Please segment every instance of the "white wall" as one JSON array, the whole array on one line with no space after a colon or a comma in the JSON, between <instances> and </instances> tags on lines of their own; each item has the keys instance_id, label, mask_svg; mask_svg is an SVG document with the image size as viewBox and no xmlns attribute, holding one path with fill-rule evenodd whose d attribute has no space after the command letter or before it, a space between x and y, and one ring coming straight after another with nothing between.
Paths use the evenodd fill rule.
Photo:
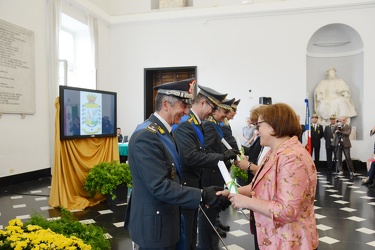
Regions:
<instances>
[{"instance_id":1,"label":"white wall","mask_svg":"<svg viewBox=\"0 0 375 250\"><path fill-rule=\"evenodd\" d=\"M53 159L54 147L53 142L54 126L53 128L55 111L54 102L56 96L48 97L51 91L48 79L48 36L47 31L48 15L47 0L35 0L31 1L19 0L2 0L0 3L0 17L1 19L34 32L35 56L35 71L36 113L33 115L26 115L25 119L21 119L21 115L17 114L2 114L0 121L0 178L2 177L50 168L53 164ZM110 39L108 22L100 20L98 22L98 30L101 35L98 42L99 50L98 56L100 69L97 74L98 76L98 88L111 90L106 86L109 80L109 37ZM57 88L52 86L52 90Z\"/></svg>"},{"instance_id":2,"label":"white wall","mask_svg":"<svg viewBox=\"0 0 375 250\"><path fill-rule=\"evenodd\" d=\"M50 135L49 120L49 108L55 104L49 102L48 95L49 91L48 84L47 60L46 19L46 2L43 0L30 1L16 0L7 0L5 1L0 1L0 18L6 21L34 32L35 56L35 73L36 113L33 115L26 115L25 119L21 119L20 114L3 114L0 120L0 177L42 169L49 168L51 160L50 156L49 133Z\"/></svg>"},{"instance_id":3,"label":"white wall","mask_svg":"<svg viewBox=\"0 0 375 250\"><path fill-rule=\"evenodd\" d=\"M143 100L144 68L186 66L198 66L197 78L200 84L212 87L222 92L228 92L230 97L241 98L238 114L232 122L233 132L238 136L251 107L258 103L259 96L271 96L274 102L285 102L290 104L304 120L305 111L304 100L306 93L306 50L309 39L321 27L331 23L342 23L351 26L360 34L364 44L364 90L363 111L364 131L369 131L375 123L373 116L373 97L375 77L373 73L375 62L375 6L375 0L363 5L328 8L303 8L292 1L287 1L282 10L276 11L277 5L244 6L198 10L165 11L156 13L117 17L112 17L88 4L87 10L106 20L99 20L99 52L98 89L118 92L118 125L122 127L123 133L131 135L137 124L143 121L144 113ZM0 18L7 21L33 31L35 39L35 71L36 111L35 115L27 115L25 119L16 114L2 114L0 121L0 177L23 173L51 167L53 162L53 125L54 118L49 115L54 113L54 97L49 97L50 89L48 80L47 0L1 0L0 5ZM363 140L353 142L353 157L365 161L372 151L374 139L367 136ZM339 4L353 0L329 0ZM77 0L82 8L87 1ZM106 4L102 0L97 3Z\"/></svg>"},{"instance_id":4,"label":"white wall","mask_svg":"<svg viewBox=\"0 0 375 250\"><path fill-rule=\"evenodd\" d=\"M144 82L143 69L155 67L197 66L197 83L212 87L219 91L229 93L229 98L241 99L237 116L231 123L234 133L239 136L245 119L253 105L257 104L260 96L270 96L274 102L285 102L291 105L301 117L302 122L305 116L306 76L306 49L311 36L320 28L331 23L341 23L349 25L358 31L365 45L364 58L364 78L365 94L363 102L364 108L364 130L368 132L375 123L371 105L374 77L371 73L375 58L374 48L370 45L375 43L375 31L372 24L375 23L375 6L373 1L371 5L353 7L348 5L344 7L320 8L310 7L294 9L291 2L289 10L269 12L263 10L258 12L244 5L239 10L231 8L232 13L206 13L192 14L172 13L149 15L148 18L118 19L111 33L111 48L112 82L117 81L125 84L118 87L118 91L127 97L119 100L119 118L118 123L124 134L131 134L137 124L143 120L144 113L143 100ZM372 152L374 139L365 136L364 141L353 141L352 157L365 161Z\"/></svg>"}]
</instances>

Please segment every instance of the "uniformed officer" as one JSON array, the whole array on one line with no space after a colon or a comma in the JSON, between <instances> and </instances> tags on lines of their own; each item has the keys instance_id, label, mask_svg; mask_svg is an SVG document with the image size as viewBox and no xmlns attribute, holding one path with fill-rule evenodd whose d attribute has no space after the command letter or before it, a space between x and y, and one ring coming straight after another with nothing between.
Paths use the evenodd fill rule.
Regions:
<instances>
[{"instance_id":1,"label":"uniformed officer","mask_svg":"<svg viewBox=\"0 0 375 250\"><path fill-rule=\"evenodd\" d=\"M222 94L210 88L199 85L200 90L190 110L189 114L182 119L180 124L173 133L178 147L181 160L183 185L191 187L201 188L201 173L203 168L209 166L217 166L218 160L224 160L236 157L236 153L232 151L226 151L225 154L211 153L206 153L205 150L204 133L202 123L212 112L218 108L219 104L223 101L227 94ZM185 219L186 245L187 250L195 249L197 240L197 219L198 209L181 209Z\"/></svg>"},{"instance_id":2,"label":"uniformed officer","mask_svg":"<svg viewBox=\"0 0 375 250\"><path fill-rule=\"evenodd\" d=\"M311 137L312 151L314 154L314 161L317 168L321 167L320 166L320 155L321 139L323 136L324 131L323 130L323 126L318 123L318 115L314 113L311 119L312 123L311 124L311 128L310 133L311 131Z\"/></svg>"},{"instance_id":3,"label":"uniformed officer","mask_svg":"<svg viewBox=\"0 0 375 250\"><path fill-rule=\"evenodd\" d=\"M190 102L195 95L196 83L194 79L180 81L156 86L158 93L155 98L155 113L150 116L148 120L139 125L131 137L129 144L129 163L133 181L133 188L126 213L125 226L129 231L130 237L140 250L151 249L156 250L172 250L179 249L179 243L181 227L180 207L193 209L197 209L201 201L206 205L213 207L218 201L215 190L223 188L213 187L203 189L181 186L181 180L180 159L173 138L170 133L172 124L179 123L182 116L188 113Z\"/></svg>"},{"instance_id":4,"label":"uniformed officer","mask_svg":"<svg viewBox=\"0 0 375 250\"><path fill-rule=\"evenodd\" d=\"M241 148L238 148L237 142L234 136L233 135L232 130L230 125L229 120L233 119L237 112L237 108L240 101L240 98L239 100L235 100L231 106L231 110L229 112L226 116L223 122L220 123L221 128L224 136L224 138L232 148L236 149L241 150Z\"/></svg>"},{"instance_id":5,"label":"uniformed officer","mask_svg":"<svg viewBox=\"0 0 375 250\"><path fill-rule=\"evenodd\" d=\"M225 119L226 115L230 112L234 99L225 99L206 121L205 121L203 126L205 133L204 135L205 141L206 152L211 153L223 154L227 150L222 141L224 137L220 124ZM208 221L204 219L205 217L201 212L198 217L199 222L198 229L199 232L198 237L199 244L198 245L198 249L217 249L216 243L213 236L214 234L216 235ZM216 163L212 165L206 165L202 172L202 182L201 180L202 187L210 186L214 183L218 186L224 186L225 183ZM218 218L219 212L216 210L203 208L204 211L209 218L211 223L215 225L216 230L222 237L226 237L226 233L218 226ZM226 160L225 162L228 168L231 166L230 160Z\"/></svg>"},{"instance_id":6,"label":"uniformed officer","mask_svg":"<svg viewBox=\"0 0 375 250\"><path fill-rule=\"evenodd\" d=\"M332 156L334 153L334 159L336 159L336 152L333 139L334 139L334 128L336 124L336 117L335 115L331 115L330 120L330 124L325 127L324 132L325 145L326 149L327 165L328 169L332 169L333 167L332 160Z\"/></svg>"}]
</instances>

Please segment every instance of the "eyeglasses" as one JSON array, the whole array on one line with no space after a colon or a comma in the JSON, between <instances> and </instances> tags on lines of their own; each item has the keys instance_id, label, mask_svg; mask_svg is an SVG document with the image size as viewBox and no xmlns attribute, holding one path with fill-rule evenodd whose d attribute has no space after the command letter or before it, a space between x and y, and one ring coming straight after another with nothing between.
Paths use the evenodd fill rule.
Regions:
<instances>
[{"instance_id":1,"label":"eyeglasses","mask_svg":"<svg viewBox=\"0 0 375 250\"><path fill-rule=\"evenodd\" d=\"M256 129L259 129L259 124L261 124L267 121L259 121L261 122L256 122L255 125Z\"/></svg>"},{"instance_id":2,"label":"eyeglasses","mask_svg":"<svg viewBox=\"0 0 375 250\"><path fill-rule=\"evenodd\" d=\"M207 101L206 102L211 108L213 113L217 108L216 107Z\"/></svg>"}]
</instances>

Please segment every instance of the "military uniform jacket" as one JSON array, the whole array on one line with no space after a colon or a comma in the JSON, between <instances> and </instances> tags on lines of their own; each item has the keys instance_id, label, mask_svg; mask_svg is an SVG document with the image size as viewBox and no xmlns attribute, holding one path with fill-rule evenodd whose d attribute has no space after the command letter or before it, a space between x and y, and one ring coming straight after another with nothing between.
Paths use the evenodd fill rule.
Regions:
<instances>
[{"instance_id":1,"label":"military uniform jacket","mask_svg":"<svg viewBox=\"0 0 375 250\"><path fill-rule=\"evenodd\" d=\"M311 124L311 137L312 147L320 147L320 141L323 136L324 133L322 125L318 124L317 125L315 130L313 124Z\"/></svg>"},{"instance_id":2,"label":"military uniform jacket","mask_svg":"<svg viewBox=\"0 0 375 250\"><path fill-rule=\"evenodd\" d=\"M202 126L198 124L197 118L195 117L194 113L190 111L189 114L190 117L184 122L178 125L177 129L173 133L176 142L178 147L181 161L182 177L184 187L185 186L197 187L201 187L201 176L203 168L213 166L217 166L218 160L223 160L223 156L221 154L211 153L206 153L204 149L202 149L202 145L199 139L193 126L199 126L199 128L203 130Z\"/></svg>"},{"instance_id":3,"label":"military uniform jacket","mask_svg":"<svg viewBox=\"0 0 375 250\"><path fill-rule=\"evenodd\" d=\"M325 145L326 149L328 149L332 146L335 146L333 145L334 143L333 141L334 135L333 133L335 125L327 125L324 130Z\"/></svg>"},{"instance_id":4,"label":"military uniform jacket","mask_svg":"<svg viewBox=\"0 0 375 250\"><path fill-rule=\"evenodd\" d=\"M220 127L216 120L211 116L204 123L205 139L206 151L212 153L216 153L222 155L226 149L221 141L222 137L218 131L218 127L220 130ZM214 185L217 186L223 186L225 183L217 164L210 167L212 168L204 168L202 176L202 186L205 187Z\"/></svg>"},{"instance_id":5,"label":"military uniform jacket","mask_svg":"<svg viewBox=\"0 0 375 250\"><path fill-rule=\"evenodd\" d=\"M130 169L132 174L133 184L132 192L126 213L125 226L129 231L131 239L141 247L150 248L159 248L173 246L178 242L180 235L180 206L189 209L194 209L198 207L201 199L201 190L188 187L181 187L179 177L176 173L175 167L175 163L172 156L159 137L157 133L161 134L165 133L172 139L167 130L156 116L151 115L149 119L152 123L146 128L140 129L132 134L129 144L129 154L128 156Z\"/></svg>"},{"instance_id":6,"label":"military uniform jacket","mask_svg":"<svg viewBox=\"0 0 375 250\"><path fill-rule=\"evenodd\" d=\"M224 136L224 138L232 148L239 150L238 147L235 137L233 135L231 127L229 121L225 118L223 122L220 123L221 128Z\"/></svg>"}]
</instances>

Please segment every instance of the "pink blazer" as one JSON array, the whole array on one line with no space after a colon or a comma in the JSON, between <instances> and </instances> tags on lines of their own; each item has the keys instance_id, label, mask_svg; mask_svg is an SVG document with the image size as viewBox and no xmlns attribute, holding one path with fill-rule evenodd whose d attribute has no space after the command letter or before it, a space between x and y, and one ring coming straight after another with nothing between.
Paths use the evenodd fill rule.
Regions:
<instances>
[{"instance_id":1,"label":"pink blazer","mask_svg":"<svg viewBox=\"0 0 375 250\"><path fill-rule=\"evenodd\" d=\"M270 218L258 213L254 213L256 225L258 242L260 249L302 249L304 250L317 248L319 239L314 211L314 203L317 181L317 174L315 165L310 155L301 144L296 136L295 136L280 145L275 152L269 151L264 158L262 163L264 167L259 169L259 173L251 189L256 192L254 197L261 199L270 201L268 207Z\"/></svg>"}]
</instances>

